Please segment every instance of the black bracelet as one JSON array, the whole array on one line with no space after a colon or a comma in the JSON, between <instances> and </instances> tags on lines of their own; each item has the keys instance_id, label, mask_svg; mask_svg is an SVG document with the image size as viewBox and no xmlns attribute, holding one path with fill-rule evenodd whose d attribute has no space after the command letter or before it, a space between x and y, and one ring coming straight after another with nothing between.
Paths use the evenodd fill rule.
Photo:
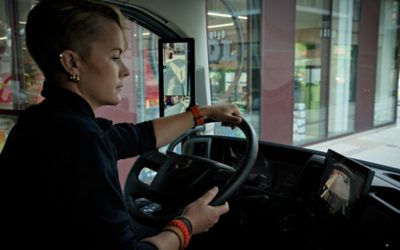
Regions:
<instances>
[{"instance_id":1,"label":"black bracelet","mask_svg":"<svg viewBox=\"0 0 400 250\"><path fill-rule=\"evenodd\" d=\"M189 219L184 216L179 216L174 219L177 219L183 221L188 229L190 235L192 235L192 224Z\"/></svg>"}]
</instances>

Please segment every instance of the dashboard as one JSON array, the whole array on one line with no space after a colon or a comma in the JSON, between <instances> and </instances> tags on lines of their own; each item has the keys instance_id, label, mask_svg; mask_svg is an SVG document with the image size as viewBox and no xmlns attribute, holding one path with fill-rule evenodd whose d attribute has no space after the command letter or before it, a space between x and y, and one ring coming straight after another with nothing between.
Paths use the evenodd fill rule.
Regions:
<instances>
[{"instance_id":1,"label":"dashboard","mask_svg":"<svg viewBox=\"0 0 400 250\"><path fill-rule=\"evenodd\" d=\"M265 228L265 232L270 234L273 226L274 241L278 249L286 244L288 248L294 247L302 249L334 249L346 247L358 248L363 246L375 249L400 249L400 241L397 236L400 231L400 173L398 173L345 157L331 150L327 152L319 152L271 143L260 142L258 156L253 170L240 193L235 197L238 202L230 202L242 208L244 214L257 214L255 221L251 221L251 216L246 215L248 228L255 227ZM234 167L239 165L245 142L240 139L227 139L217 136L202 136L188 140L183 148L185 153L208 157ZM335 197L331 191L336 191ZM338 188L339 182L343 186ZM351 172L346 172L349 167ZM326 188L330 185L331 190Z\"/></svg>"}]
</instances>

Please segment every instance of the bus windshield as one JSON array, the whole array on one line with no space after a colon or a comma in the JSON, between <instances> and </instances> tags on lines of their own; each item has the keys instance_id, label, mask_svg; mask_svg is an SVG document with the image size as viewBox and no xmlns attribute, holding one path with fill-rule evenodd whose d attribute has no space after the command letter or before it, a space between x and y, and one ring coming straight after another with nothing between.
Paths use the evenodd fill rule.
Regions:
<instances>
[{"instance_id":1,"label":"bus windshield","mask_svg":"<svg viewBox=\"0 0 400 250\"><path fill-rule=\"evenodd\" d=\"M123 87L121 103L115 107L103 107L96 114L117 121L140 122L160 116L160 100L163 106L182 103L178 111L182 112L189 103L188 84L184 77L188 70L175 57L167 78L183 94L171 95L161 101L159 83L161 73L158 67L158 40L162 38L192 38L195 42L195 78L196 102L201 105L224 103L236 104L246 119L252 124L261 141L270 142L322 151L326 152L330 148L350 157L393 168L400 168L399 100L399 0L365 1L358 0L342 1L331 0L313 1L304 0L290 1L234 0L230 1L218 0L197 1L193 3L154 0L150 1L106 1L119 6L126 16L128 48L122 60L129 66L131 73ZM24 42L24 31L27 13L36 2L35 0L0 1L0 112L0 150L20 111L43 100L40 92L45 78L26 50ZM212 129L212 133L240 137L244 135L217 124ZM135 8L135 2L140 4L142 8ZM180 3L179 14L175 10Z\"/></svg>"}]
</instances>

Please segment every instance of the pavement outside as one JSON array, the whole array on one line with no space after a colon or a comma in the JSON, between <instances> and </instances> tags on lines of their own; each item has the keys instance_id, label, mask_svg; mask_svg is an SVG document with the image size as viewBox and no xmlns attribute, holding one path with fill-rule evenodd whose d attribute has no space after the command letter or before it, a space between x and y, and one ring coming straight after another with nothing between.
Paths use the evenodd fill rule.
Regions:
<instances>
[{"instance_id":1,"label":"pavement outside","mask_svg":"<svg viewBox=\"0 0 400 250\"><path fill-rule=\"evenodd\" d=\"M349 157L365 160L400 169L400 115L398 111L397 124L383 127L352 135L345 137L307 146L307 148L313 149L326 152L329 148Z\"/></svg>"}]
</instances>

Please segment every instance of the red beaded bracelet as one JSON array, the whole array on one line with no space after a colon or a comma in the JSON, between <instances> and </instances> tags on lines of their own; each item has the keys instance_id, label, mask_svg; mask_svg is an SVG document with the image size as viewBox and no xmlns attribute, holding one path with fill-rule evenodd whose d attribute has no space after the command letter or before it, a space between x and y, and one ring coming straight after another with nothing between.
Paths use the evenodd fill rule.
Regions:
<instances>
[{"instance_id":1,"label":"red beaded bracelet","mask_svg":"<svg viewBox=\"0 0 400 250\"><path fill-rule=\"evenodd\" d=\"M184 216L178 216L174 218L177 219L178 219L184 222L189 231L190 234L192 234L192 224L190 220Z\"/></svg>"},{"instance_id":2,"label":"red beaded bracelet","mask_svg":"<svg viewBox=\"0 0 400 250\"><path fill-rule=\"evenodd\" d=\"M191 236L189 230L186 225L182 220L178 219L174 219L168 223L167 226L167 227L172 226L174 226L180 229L184 237L183 246L182 244L182 249L186 248L188 246Z\"/></svg>"},{"instance_id":3,"label":"red beaded bracelet","mask_svg":"<svg viewBox=\"0 0 400 250\"><path fill-rule=\"evenodd\" d=\"M192 113L195 125L193 127L199 126L200 125L204 125L205 123L203 116L200 113L199 106L197 105L193 106L191 106L187 108L187 111L190 111Z\"/></svg>"}]
</instances>

